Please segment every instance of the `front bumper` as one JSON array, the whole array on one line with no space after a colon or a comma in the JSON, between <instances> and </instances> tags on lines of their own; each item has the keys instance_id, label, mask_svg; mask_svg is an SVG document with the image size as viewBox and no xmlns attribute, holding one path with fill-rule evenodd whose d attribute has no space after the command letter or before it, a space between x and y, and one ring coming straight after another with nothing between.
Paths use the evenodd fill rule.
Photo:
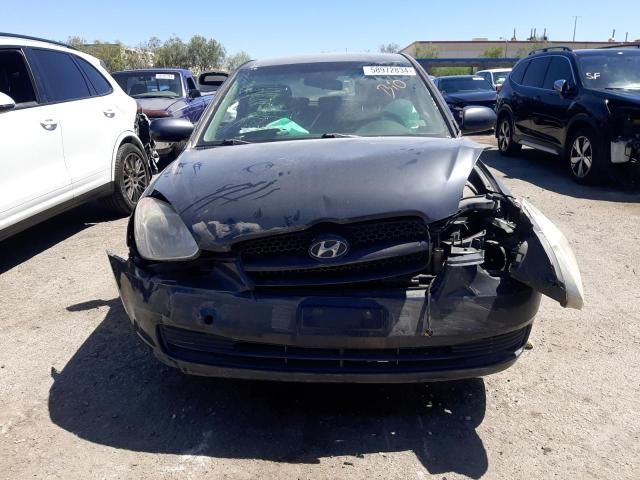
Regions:
<instances>
[{"instance_id":1,"label":"front bumper","mask_svg":"<svg viewBox=\"0 0 640 480\"><path fill-rule=\"evenodd\" d=\"M620 138L610 142L611 162L615 164L632 162L635 163L640 162L640 139L620 139Z\"/></svg>"},{"instance_id":2,"label":"front bumper","mask_svg":"<svg viewBox=\"0 0 640 480\"><path fill-rule=\"evenodd\" d=\"M540 299L539 293L513 279L492 277L478 267L449 267L432 283L429 301L426 289L382 288L369 289L343 288L239 290L220 276L197 280L185 279L178 274L156 273L113 255L108 255L125 309L140 337L150 346L161 361L190 374L247 379L336 382L400 383L475 377L494 373L512 365L524 349Z\"/></svg>"}]
</instances>

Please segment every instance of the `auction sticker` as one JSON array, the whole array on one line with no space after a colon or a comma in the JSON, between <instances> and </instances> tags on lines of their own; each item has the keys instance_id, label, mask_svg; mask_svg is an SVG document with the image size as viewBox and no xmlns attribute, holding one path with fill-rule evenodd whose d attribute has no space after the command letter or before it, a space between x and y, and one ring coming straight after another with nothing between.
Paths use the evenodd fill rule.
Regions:
<instances>
[{"instance_id":1,"label":"auction sticker","mask_svg":"<svg viewBox=\"0 0 640 480\"><path fill-rule=\"evenodd\" d=\"M155 75L156 79L164 79L171 80L175 79L175 75L174 74L166 73L158 73Z\"/></svg>"},{"instance_id":2,"label":"auction sticker","mask_svg":"<svg viewBox=\"0 0 640 480\"><path fill-rule=\"evenodd\" d=\"M363 66L363 71L365 76L415 76L416 74L414 67L392 66Z\"/></svg>"}]
</instances>

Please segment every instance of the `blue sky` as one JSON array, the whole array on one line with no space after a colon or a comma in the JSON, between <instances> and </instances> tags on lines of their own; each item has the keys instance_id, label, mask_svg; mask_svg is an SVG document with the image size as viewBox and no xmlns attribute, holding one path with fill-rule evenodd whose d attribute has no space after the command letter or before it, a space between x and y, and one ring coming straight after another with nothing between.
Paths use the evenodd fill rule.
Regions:
<instances>
[{"instance_id":1,"label":"blue sky","mask_svg":"<svg viewBox=\"0 0 640 480\"><path fill-rule=\"evenodd\" d=\"M334 1L282 0L268 2L255 0L215 1L192 0L186 1L132 1L112 0L56 1L28 0L23 2L0 0L0 31L20 33L65 41L70 35L78 35L88 40L121 41L132 46L155 35L164 40L174 34L186 41L195 33L215 38L223 44L229 53L244 50L255 58L303 53L376 50L380 44L393 42L404 46L415 40L468 40L474 37L511 37L514 27L520 40L526 37L532 27L537 27L539 34L546 26L549 37L554 40L570 40L573 33L573 15L579 15L576 40L607 40L615 27L617 39L623 40L627 31L630 39L640 39L640 8L637 0L529 1L456 0L435 2L407 0Z\"/></svg>"}]
</instances>

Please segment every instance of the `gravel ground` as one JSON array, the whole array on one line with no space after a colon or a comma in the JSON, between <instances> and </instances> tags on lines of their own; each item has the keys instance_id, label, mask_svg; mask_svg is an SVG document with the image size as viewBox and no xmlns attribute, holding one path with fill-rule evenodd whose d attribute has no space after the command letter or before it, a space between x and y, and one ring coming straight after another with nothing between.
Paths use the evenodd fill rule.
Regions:
<instances>
[{"instance_id":1,"label":"gravel ground","mask_svg":"<svg viewBox=\"0 0 640 480\"><path fill-rule=\"evenodd\" d=\"M184 376L159 364L136 338L121 307L104 249L125 253L125 219L114 219L96 205L83 206L0 244L0 478L127 479L222 478L386 478L637 478L640 465L640 194L612 188L591 188L574 185L551 156L527 150L518 158L503 158L493 148L482 157L517 195L528 198L562 229L572 244L582 270L586 299L583 311L566 310L544 298L532 334L533 347L509 370L483 379L415 386L327 386L225 381Z\"/></svg>"}]
</instances>

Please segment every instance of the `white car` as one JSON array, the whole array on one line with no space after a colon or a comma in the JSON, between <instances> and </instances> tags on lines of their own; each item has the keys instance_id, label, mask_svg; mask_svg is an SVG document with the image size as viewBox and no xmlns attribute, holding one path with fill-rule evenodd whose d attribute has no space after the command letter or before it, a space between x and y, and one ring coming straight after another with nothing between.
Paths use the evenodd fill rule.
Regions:
<instances>
[{"instance_id":1,"label":"white car","mask_svg":"<svg viewBox=\"0 0 640 480\"><path fill-rule=\"evenodd\" d=\"M497 68L495 69L489 69L476 72L475 75L480 76L484 78L491 83L492 86L496 89L502 85L508 76L512 69L510 68Z\"/></svg>"},{"instance_id":2,"label":"white car","mask_svg":"<svg viewBox=\"0 0 640 480\"><path fill-rule=\"evenodd\" d=\"M123 213L129 213L150 181L152 164L143 144L137 134L137 106L135 101L125 94L96 58L57 43L17 35L0 34L0 240L87 200L105 196L111 206Z\"/></svg>"}]
</instances>

